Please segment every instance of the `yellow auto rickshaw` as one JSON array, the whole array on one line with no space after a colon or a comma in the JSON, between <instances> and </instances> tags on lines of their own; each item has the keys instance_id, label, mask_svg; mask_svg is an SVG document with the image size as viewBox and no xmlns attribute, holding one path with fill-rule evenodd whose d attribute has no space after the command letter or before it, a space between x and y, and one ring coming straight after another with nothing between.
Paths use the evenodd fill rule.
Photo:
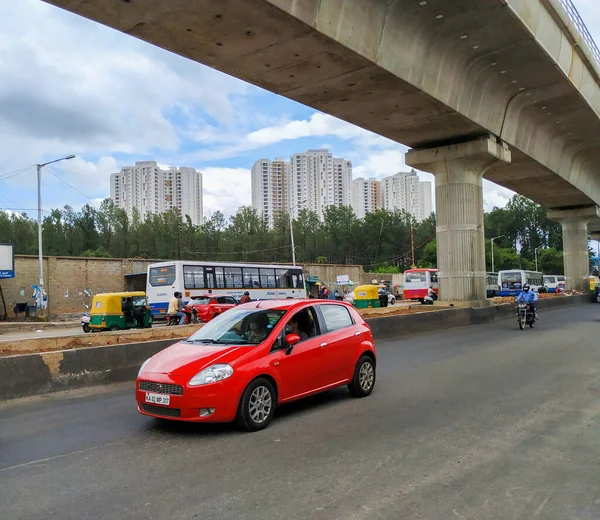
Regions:
<instances>
[{"instance_id":1,"label":"yellow auto rickshaw","mask_svg":"<svg viewBox=\"0 0 600 520\"><path fill-rule=\"evenodd\" d=\"M589 285L589 293L593 302L600 303L600 277L592 275L589 280L590 284Z\"/></svg>"},{"instance_id":2,"label":"yellow auto rickshaw","mask_svg":"<svg viewBox=\"0 0 600 520\"><path fill-rule=\"evenodd\" d=\"M94 295L90 311L90 316L89 329L93 331L106 330L114 331L135 328L148 328L152 326L152 315L148 306L145 292L141 291L135 292L105 293Z\"/></svg>"},{"instance_id":3,"label":"yellow auto rickshaw","mask_svg":"<svg viewBox=\"0 0 600 520\"><path fill-rule=\"evenodd\" d=\"M354 294L353 305L357 308L379 308L381 305L379 294L379 289L377 285L360 285L354 289Z\"/></svg>"}]
</instances>

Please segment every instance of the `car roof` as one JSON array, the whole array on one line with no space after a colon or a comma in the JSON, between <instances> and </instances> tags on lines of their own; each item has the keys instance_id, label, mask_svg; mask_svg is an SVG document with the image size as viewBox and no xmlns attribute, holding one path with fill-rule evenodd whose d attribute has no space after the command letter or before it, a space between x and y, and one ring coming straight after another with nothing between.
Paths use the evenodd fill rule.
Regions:
<instances>
[{"instance_id":1,"label":"car roof","mask_svg":"<svg viewBox=\"0 0 600 520\"><path fill-rule=\"evenodd\" d=\"M310 299L278 299L253 301L245 304L240 305L236 308L253 308L271 310L292 310L310 305L323 304L337 304L352 308L354 307L347 302L335 300L315 299Z\"/></svg>"},{"instance_id":2,"label":"car roof","mask_svg":"<svg viewBox=\"0 0 600 520\"><path fill-rule=\"evenodd\" d=\"M211 299L209 298L224 297L232 297L233 299L233 296L226 294L206 293L204 294L198 295L191 297L192 300L196 298L206 298Z\"/></svg>"}]
</instances>

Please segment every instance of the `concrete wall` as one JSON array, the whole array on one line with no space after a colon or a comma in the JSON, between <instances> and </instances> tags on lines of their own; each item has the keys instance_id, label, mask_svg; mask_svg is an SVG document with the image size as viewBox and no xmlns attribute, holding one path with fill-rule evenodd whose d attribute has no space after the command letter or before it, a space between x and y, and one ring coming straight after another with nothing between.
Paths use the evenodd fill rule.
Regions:
<instances>
[{"instance_id":1,"label":"concrete wall","mask_svg":"<svg viewBox=\"0 0 600 520\"><path fill-rule=\"evenodd\" d=\"M48 312L52 316L83 312L85 303L90 304L92 295L103 292L121 291L125 289L125 274L146 271L147 265L154 260L113 259L69 257L44 257L44 277L49 298ZM12 310L16 302L25 302L34 303L32 285L37 285L39 278L38 258L34 256L15 255L16 278L0 281L5 298L9 316L13 315Z\"/></svg>"}]
</instances>

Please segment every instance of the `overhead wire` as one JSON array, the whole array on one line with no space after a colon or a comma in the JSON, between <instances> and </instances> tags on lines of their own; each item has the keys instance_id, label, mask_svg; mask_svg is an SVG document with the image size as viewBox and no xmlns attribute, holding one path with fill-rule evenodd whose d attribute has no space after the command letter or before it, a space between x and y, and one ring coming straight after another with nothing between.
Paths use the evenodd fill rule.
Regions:
<instances>
[{"instance_id":1,"label":"overhead wire","mask_svg":"<svg viewBox=\"0 0 600 520\"><path fill-rule=\"evenodd\" d=\"M83 192L66 181L61 177L51 168L47 166L46 165L46 170L59 180L72 189L85 197L89 200L94 204L98 205L98 202Z\"/></svg>"},{"instance_id":2,"label":"overhead wire","mask_svg":"<svg viewBox=\"0 0 600 520\"><path fill-rule=\"evenodd\" d=\"M0 180L4 180L13 177L22 173L30 169L35 167L37 165L33 164L35 165L30 165L26 167L9 172L8 173L0 174Z\"/></svg>"}]
</instances>

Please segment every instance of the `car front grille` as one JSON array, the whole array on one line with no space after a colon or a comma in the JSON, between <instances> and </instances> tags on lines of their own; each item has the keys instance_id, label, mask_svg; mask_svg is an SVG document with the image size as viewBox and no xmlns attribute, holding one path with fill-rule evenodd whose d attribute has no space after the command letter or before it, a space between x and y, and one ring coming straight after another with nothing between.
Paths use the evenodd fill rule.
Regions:
<instances>
[{"instance_id":1,"label":"car front grille","mask_svg":"<svg viewBox=\"0 0 600 520\"><path fill-rule=\"evenodd\" d=\"M139 381L139 390L163 394L176 395L180 396L183 395L183 387L179 385L167 384L153 382L147 381Z\"/></svg>"},{"instance_id":2,"label":"car front grille","mask_svg":"<svg viewBox=\"0 0 600 520\"><path fill-rule=\"evenodd\" d=\"M142 410L146 412L151 414L169 417L180 417L181 413L181 410L177 408L169 408L142 403L141 406Z\"/></svg>"}]
</instances>

